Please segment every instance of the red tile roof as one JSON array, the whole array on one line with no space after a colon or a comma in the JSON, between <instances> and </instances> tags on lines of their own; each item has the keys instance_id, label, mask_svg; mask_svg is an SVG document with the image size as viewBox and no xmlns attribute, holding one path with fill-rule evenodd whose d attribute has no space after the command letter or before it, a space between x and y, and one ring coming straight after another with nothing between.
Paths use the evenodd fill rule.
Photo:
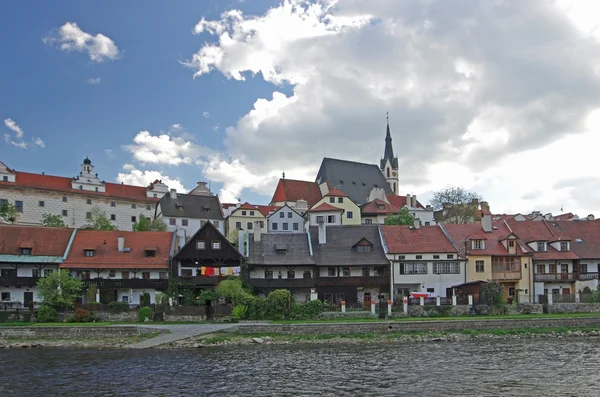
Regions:
<instances>
[{"instance_id":1,"label":"red tile roof","mask_svg":"<svg viewBox=\"0 0 600 397\"><path fill-rule=\"evenodd\" d=\"M445 224L444 226L456 246L464 253L465 244L473 234L478 234L487 238L485 245L485 249L481 250L472 250L470 246L466 247L469 253L474 256L480 255L503 256L509 256L508 251L501 242L506 236L510 234L510 231L503 222L493 222L492 225L495 229L487 233L483 231L480 223L462 224ZM525 255L528 251L525 252L519 244L516 244L516 255Z\"/></svg>"},{"instance_id":2,"label":"red tile roof","mask_svg":"<svg viewBox=\"0 0 600 397\"><path fill-rule=\"evenodd\" d=\"M388 252L392 254L413 253L458 253L457 249L447 237L439 226L423 226L417 229L409 226L381 226L382 234L388 248Z\"/></svg>"},{"instance_id":3,"label":"red tile roof","mask_svg":"<svg viewBox=\"0 0 600 397\"><path fill-rule=\"evenodd\" d=\"M280 179L277 186L271 201L271 203L282 202L295 202L299 200L306 200L309 208L322 199L322 196L318 185L314 182L294 180L284 179Z\"/></svg>"},{"instance_id":4,"label":"red tile roof","mask_svg":"<svg viewBox=\"0 0 600 397\"><path fill-rule=\"evenodd\" d=\"M570 213L561 214L556 216L554 216L554 220L559 221L564 221L573 219L575 217L574 214Z\"/></svg>"},{"instance_id":5,"label":"red tile roof","mask_svg":"<svg viewBox=\"0 0 600 397\"><path fill-rule=\"evenodd\" d=\"M386 195L386 196L389 202L393 205L399 208L401 208L407 205L407 197L405 196L390 194ZM423 209L425 208L417 199L417 208L421 208Z\"/></svg>"},{"instance_id":6,"label":"red tile roof","mask_svg":"<svg viewBox=\"0 0 600 397\"><path fill-rule=\"evenodd\" d=\"M596 220L585 220L583 221L566 221L554 222L557 226L555 227L559 228L574 238L570 243L570 248L573 253L577 254L580 259L600 259L600 221Z\"/></svg>"},{"instance_id":7,"label":"red tile roof","mask_svg":"<svg viewBox=\"0 0 600 397\"><path fill-rule=\"evenodd\" d=\"M335 207L327 203L321 203L321 204L317 206L314 208L309 209L308 212L317 212L336 211L344 211L343 209Z\"/></svg>"},{"instance_id":8,"label":"red tile roof","mask_svg":"<svg viewBox=\"0 0 600 397\"><path fill-rule=\"evenodd\" d=\"M361 209L361 215L375 215L384 214L382 215L391 214L396 214L399 210L399 208L391 204L386 202L379 199L376 199L364 205ZM379 206L383 206L384 208L380 210Z\"/></svg>"},{"instance_id":9,"label":"red tile roof","mask_svg":"<svg viewBox=\"0 0 600 397\"><path fill-rule=\"evenodd\" d=\"M58 228L36 227L8 225L2 225L0 228L0 254L9 255L21 255L21 248L32 248L32 256L63 256L68 245L73 229L67 228Z\"/></svg>"},{"instance_id":10,"label":"red tile roof","mask_svg":"<svg viewBox=\"0 0 600 397\"><path fill-rule=\"evenodd\" d=\"M105 182L105 192L97 192L80 190L72 188L72 178L37 174L22 172L17 172L15 182L8 182L0 181L0 186L9 186L54 191L75 194L93 195L98 196L144 201L158 201L158 198L147 197L146 187L128 185Z\"/></svg>"},{"instance_id":11,"label":"red tile roof","mask_svg":"<svg viewBox=\"0 0 600 397\"><path fill-rule=\"evenodd\" d=\"M247 202L245 202L238 208L241 209L248 209L252 210L256 209L256 207Z\"/></svg>"},{"instance_id":12,"label":"red tile roof","mask_svg":"<svg viewBox=\"0 0 600 397\"><path fill-rule=\"evenodd\" d=\"M336 188L333 188L328 191L328 193L324 195L327 196L344 197L348 197L348 195L341 191Z\"/></svg>"},{"instance_id":13,"label":"red tile roof","mask_svg":"<svg viewBox=\"0 0 600 397\"><path fill-rule=\"evenodd\" d=\"M266 217L270 215L270 213L274 212L281 208L280 206L264 205L256 205L257 209Z\"/></svg>"},{"instance_id":14,"label":"red tile roof","mask_svg":"<svg viewBox=\"0 0 600 397\"><path fill-rule=\"evenodd\" d=\"M84 269L106 268L111 269L167 269L169 265L169 258L173 236L173 232L134 232L87 230L78 230L70 250L66 261L61 264L61 268ZM130 252L118 252L118 240L119 236L124 237L124 248L130 248ZM156 257L146 257L144 251L149 248L156 250ZM84 249L95 249L95 255L91 257L85 257Z\"/></svg>"}]
</instances>

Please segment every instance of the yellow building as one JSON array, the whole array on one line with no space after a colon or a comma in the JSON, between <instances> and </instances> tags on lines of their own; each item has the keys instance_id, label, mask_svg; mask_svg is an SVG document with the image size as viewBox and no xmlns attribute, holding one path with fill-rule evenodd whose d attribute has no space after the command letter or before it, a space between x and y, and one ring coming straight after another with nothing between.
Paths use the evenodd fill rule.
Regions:
<instances>
[{"instance_id":1,"label":"yellow building","mask_svg":"<svg viewBox=\"0 0 600 397\"><path fill-rule=\"evenodd\" d=\"M278 209L279 207L274 206L254 205L245 202L236 209L232 211L226 220L227 229L226 234L229 239L237 239L237 230L253 231L257 221L262 233L267 233L267 216Z\"/></svg>"},{"instance_id":2,"label":"yellow building","mask_svg":"<svg viewBox=\"0 0 600 397\"><path fill-rule=\"evenodd\" d=\"M348 195L335 188L328 191L312 208L316 208L325 203L342 210L341 219L341 225L361 225L361 214L360 209L356 203L350 199Z\"/></svg>"}]
</instances>

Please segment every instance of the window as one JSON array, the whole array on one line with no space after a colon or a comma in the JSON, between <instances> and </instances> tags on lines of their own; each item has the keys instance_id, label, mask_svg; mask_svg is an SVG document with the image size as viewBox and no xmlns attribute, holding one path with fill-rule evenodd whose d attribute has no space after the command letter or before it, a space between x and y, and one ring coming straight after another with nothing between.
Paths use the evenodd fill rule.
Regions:
<instances>
[{"instance_id":1,"label":"window","mask_svg":"<svg viewBox=\"0 0 600 397\"><path fill-rule=\"evenodd\" d=\"M435 289L433 288L427 288L427 292L430 293L434 293L435 291Z\"/></svg>"},{"instance_id":2,"label":"window","mask_svg":"<svg viewBox=\"0 0 600 397\"><path fill-rule=\"evenodd\" d=\"M560 245L560 250L564 252L565 251L569 251L569 246L568 242L561 242Z\"/></svg>"},{"instance_id":3,"label":"window","mask_svg":"<svg viewBox=\"0 0 600 397\"><path fill-rule=\"evenodd\" d=\"M306 279L308 278L309 280L311 277L311 272L309 271L304 271L303 274L303 278Z\"/></svg>"},{"instance_id":4,"label":"window","mask_svg":"<svg viewBox=\"0 0 600 397\"><path fill-rule=\"evenodd\" d=\"M352 219L353 217L353 213L352 211L348 211L347 213L347 217L348 219Z\"/></svg>"},{"instance_id":5,"label":"window","mask_svg":"<svg viewBox=\"0 0 600 397\"><path fill-rule=\"evenodd\" d=\"M115 214L111 214L110 217L111 221L116 221L116 216Z\"/></svg>"},{"instance_id":6,"label":"window","mask_svg":"<svg viewBox=\"0 0 600 397\"><path fill-rule=\"evenodd\" d=\"M472 240L472 249L475 250L481 250L485 249L485 245L484 240Z\"/></svg>"},{"instance_id":7,"label":"window","mask_svg":"<svg viewBox=\"0 0 600 397\"><path fill-rule=\"evenodd\" d=\"M219 241L212 241L212 249L215 250L220 250L221 248L221 242Z\"/></svg>"},{"instance_id":8,"label":"window","mask_svg":"<svg viewBox=\"0 0 600 397\"><path fill-rule=\"evenodd\" d=\"M588 273L588 265L586 264L580 264L580 273Z\"/></svg>"},{"instance_id":9,"label":"window","mask_svg":"<svg viewBox=\"0 0 600 397\"><path fill-rule=\"evenodd\" d=\"M379 210L385 210L385 205L383 204L378 204L377 206Z\"/></svg>"},{"instance_id":10,"label":"window","mask_svg":"<svg viewBox=\"0 0 600 397\"><path fill-rule=\"evenodd\" d=\"M32 269L32 277L37 278L41 277L40 276L40 270L38 269Z\"/></svg>"},{"instance_id":11,"label":"window","mask_svg":"<svg viewBox=\"0 0 600 397\"><path fill-rule=\"evenodd\" d=\"M151 210L151 205L149 204L146 205L146 210Z\"/></svg>"},{"instance_id":12,"label":"window","mask_svg":"<svg viewBox=\"0 0 600 397\"><path fill-rule=\"evenodd\" d=\"M333 294L331 293L325 293L324 296L324 302L329 303L333 303Z\"/></svg>"},{"instance_id":13,"label":"window","mask_svg":"<svg viewBox=\"0 0 600 397\"><path fill-rule=\"evenodd\" d=\"M287 231L288 229L288 224L289 223L285 222L282 224L282 230L283 230Z\"/></svg>"},{"instance_id":14,"label":"window","mask_svg":"<svg viewBox=\"0 0 600 397\"><path fill-rule=\"evenodd\" d=\"M334 267L328 267L328 276L334 276L338 275L336 273L336 268Z\"/></svg>"},{"instance_id":15,"label":"window","mask_svg":"<svg viewBox=\"0 0 600 397\"><path fill-rule=\"evenodd\" d=\"M251 222L247 222L247 230L253 230L253 223Z\"/></svg>"},{"instance_id":16,"label":"window","mask_svg":"<svg viewBox=\"0 0 600 397\"><path fill-rule=\"evenodd\" d=\"M116 207L116 202L115 201L111 201L110 206L112 207Z\"/></svg>"},{"instance_id":17,"label":"window","mask_svg":"<svg viewBox=\"0 0 600 397\"><path fill-rule=\"evenodd\" d=\"M368 253L372 252L372 246L368 245L360 245L356 247L357 251L357 253Z\"/></svg>"},{"instance_id":18,"label":"window","mask_svg":"<svg viewBox=\"0 0 600 397\"><path fill-rule=\"evenodd\" d=\"M351 271L349 267L343 267L342 270L342 276L347 277L351 276Z\"/></svg>"},{"instance_id":19,"label":"window","mask_svg":"<svg viewBox=\"0 0 600 397\"><path fill-rule=\"evenodd\" d=\"M278 230L278 225L277 223L273 223L271 224L272 230Z\"/></svg>"},{"instance_id":20,"label":"window","mask_svg":"<svg viewBox=\"0 0 600 397\"><path fill-rule=\"evenodd\" d=\"M335 215L330 215L328 216L327 217L327 223L335 223Z\"/></svg>"},{"instance_id":21,"label":"window","mask_svg":"<svg viewBox=\"0 0 600 397\"><path fill-rule=\"evenodd\" d=\"M287 278L290 279L294 279L295 277L295 271L293 270L288 270L287 273Z\"/></svg>"},{"instance_id":22,"label":"window","mask_svg":"<svg viewBox=\"0 0 600 397\"><path fill-rule=\"evenodd\" d=\"M196 244L197 250L205 250L205 241L197 241Z\"/></svg>"},{"instance_id":23,"label":"window","mask_svg":"<svg viewBox=\"0 0 600 397\"><path fill-rule=\"evenodd\" d=\"M269 270L265 270L265 279L273 279L273 271Z\"/></svg>"},{"instance_id":24,"label":"window","mask_svg":"<svg viewBox=\"0 0 600 397\"><path fill-rule=\"evenodd\" d=\"M86 202L86 204L91 205L92 204L92 200L91 199L87 199Z\"/></svg>"},{"instance_id":25,"label":"window","mask_svg":"<svg viewBox=\"0 0 600 397\"><path fill-rule=\"evenodd\" d=\"M68 215L68 210L62 210L62 215L63 217L67 217Z\"/></svg>"},{"instance_id":26,"label":"window","mask_svg":"<svg viewBox=\"0 0 600 397\"><path fill-rule=\"evenodd\" d=\"M88 220L92 218L92 213L90 212L86 212L86 219L88 219Z\"/></svg>"},{"instance_id":27,"label":"window","mask_svg":"<svg viewBox=\"0 0 600 397\"><path fill-rule=\"evenodd\" d=\"M145 257L156 257L156 250L150 249L146 249L145 252Z\"/></svg>"},{"instance_id":28,"label":"window","mask_svg":"<svg viewBox=\"0 0 600 397\"><path fill-rule=\"evenodd\" d=\"M242 211L242 216L246 216L247 212L248 211Z\"/></svg>"},{"instance_id":29,"label":"window","mask_svg":"<svg viewBox=\"0 0 600 397\"><path fill-rule=\"evenodd\" d=\"M116 277L116 271L114 270L109 270L109 278L112 278Z\"/></svg>"},{"instance_id":30,"label":"window","mask_svg":"<svg viewBox=\"0 0 600 397\"><path fill-rule=\"evenodd\" d=\"M43 201L39 201L38 204L39 207L45 207L45 202Z\"/></svg>"},{"instance_id":31,"label":"window","mask_svg":"<svg viewBox=\"0 0 600 397\"><path fill-rule=\"evenodd\" d=\"M365 224L372 224L372 219L368 218L366 219L365 220Z\"/></svg>"},{"instance_id":32,"label":"window","mask_svg":"<svg viewBox=\"0 0 600 397\"><path fill-rule=\"evenodd\" d=\"M142 279L147 280L151 279L150 278L150 272L142 272Z\"/></svg>"},{"instance_id":33,"label":"window","mask_svg":"<svg viewBox=\"0 0 600 397\"><path fill-rule=\"evenodd\" d=\"M399 255L398 258L400 260L404 260L405 259L405 255Z\"/></svg>"},{"instance_id":34,"label":"window","mask_svg":"<svg viewBox=\"0 0 600 397\"><path fill-rule=\"evenodd\" d=\"M343 197L338 197L338 203L343 203Z\"/></svg>"},{"instance_id":35,"label":"window","mask_svg":"<svg viewBox=\"0 0 600 397\"><path fill-rule=\"evenodd\" d=\"M174 218L169 218L169 225L173 226L176 225L176 219Z\"/></svg>"},{"instance_id":36,"label":"window","mask_svg":"<svg viewBox=\"0 0 600 397\"><path fill-rule=\"evenodd\" d=\"M182 219L181 222L182 226L188 226L188 219Z\"/></svg>"},{"instance_id":37,"label":"window","mask_svg":"<svg viewBox=\"0 0 600 397\"><path fill-rule=\"evenodd\" d=\"M131 218L131 222L136 222L136 216L132 216Z\"/></svg>"},{"instance_id":38,"label":"window","mask_svg":"<svg viewBox=\"0 0 600 397\"><path fill-rule=\"evenodd\" d=\"M511 248L513 248L515 245L515 241L513 240L509 240L508 242L508 246Z\"/></svg>"},{"instance_id":39,"label":"window","mask_svg":"<svg viewBox=\"0 0 600 397\"><path fill-rule=\"evenodd\" d=\"M416 254L415 259L419 260L422 259L422 255L417 255Z\"/></svg>"},{"instance_id":40,"label":"window","mask_svg":"<svg viewBox=\"0 0 600 397\"><path fill-rule=\"evenodd\" d=\"M546 273L546 269L544 264L539 264L537 265L536 266L536 274L544 274Z\"/></svg>"},{"instance_id":41,"label":"window","mask_svg":"<svg viewBox=\"0 0 600 397\"><path fill-rule=\"evenodd\" d=\"M298 231L299 229L299 223L293 223L293 229L294 231Z\"/></svg>"},{"instance_id":42,"label":"window","mask_svg":"<svg viewBox=\"0 0 600 397\"><path fill-rule=\"evenodd\" d=\"M159 272L159 278L162 279L168 279L168 272Z\"/></svg>"},{"instance_id":43,"label":"window","mask_svg":"<svg viewBox=\"0 0 600 397\"><path fill-rule=\"evenodd\" d=\"M21 248L21 255L31 255L32 249L30 248Z\"/></svg>"},{"instance_id":44,"label":"window","mask_svg":"<svg viewBox=\"0 0 600 397\"><path fill-rule=\"evenodd\" d=\"M515 288L513 287L509 287L508 290L508 295L511 296L515 296Z\"/></svg>"},{"instance_id":45,"label":"window","mask_svg":"<svg viewBox=\"0 0 600 397\"><path fill-rule=\"evenodd\" d=\"M430 226L430 222L425 222L425 226Z\"/></svg>"},{"instance_id":46,"label":"window","mask_svg":"<svg viewBox=\"0 0 600 397\"><path fill-rule=\"evenodd\" d=\"M250 216L254 216L255 212L254 211L250 211L249 214Z\"/></svg>"},{"instance_id":47,"label":"window","mask_svg":"<svg viewBox=\"0 0 600 397\"><path fill-rule=\"evenodd\" d=\"M23 201L15 201L15 206L18 213L23 213Z\"/></svg>"},{"instance_id":48,"label":"window","mask_svg":"<svg viewBox=\"0 0 600 397\"><path fill-rule=\"evenodd\" d=\"M121 274L121 278L124 279L128 279L130 278L130 274L129 271L122 271Z\"/></svg>"},{"instance_id":49,"label":"window","mask_svg":"<svg viewBox=\"0 0 600 397\"><path fill-rule=\"evenodd\" d=\"M3 176L3 180L4 182L8 182L8 176Z\"/></svg>"},{"instance_id":50,"label":"window","mask_svg":"<svg viewBox=\"0 0 600 397\"><path fill-rule=\"evenodd\" d=\"M537 251L546 251L546 246L545 242L538 242L537 245Z\"/></svg>"},{"instance_id":51,"label":"window","mask_svg":"<svg viewBox=\"0 0 600 397\"><path fill-rule=\"evenodd\" d=\"M192 269L181 269L181 277L186 278L192 278Z\"/></svg>"},{"instance_id":52,"label":"window","mask_svg":"<svg viewBox=\"0 0 600 397\"><path fill-rule=\"evenodd\" d=\"M284 212L280 212L279 215L280 218L284 218L285 217L285 213Z\"/></svg>"},{"instance_id":53,"label":"window","mask_svg":"<svg viewBox=\"0 0 600 397\"><path fill-rule=\"evenodd\" d=\"M438 263L434 263L433 266L434 274L460 274L460 267L458 262L440 262Z\"/></svg>"},{"instance_id":54,"label":"window","mask_svg":"<svg viewBox=\"0 0 600 397\"><path fill-rule=\"evenodd\" d=\"M400 263L400 274L428 274L427 264L425 263Z\"/></svg>"},{"instance_id":55,"label":"window","mask_svg":"<svg viewBox=\"0 0 600 397\"><path fill-rule=\"evenodd\" d=\"M287 212L287 218L292 218L293 216L292 212L290 211L291 212Z\"/></svg>"},{"instance_id":56,"label":"window","mask_svg":"<svg viewBox=\"0 0 600 397\"><path fill-rule=\"evenodd\" d=\"M155 192L153 195L153 198L157 198L157 194Z\"/></svg>"},{"instance_id":57,"label":"window","mask_svg":"<svg viewBox=\"0 0 600 397\"><path fill-rule=\"evenodd\" d=\"M441 257L438 255L433 255L433 259L438 259Z\"/></svg>"},{"instance_id":58,"label":"window","mask_svg":"<svg viewBox=\"0 0 600 397\"><path fill-rule=\"evenodd\" d=\"M319 223L323 223L324 221L324 216L317 216L316 218L316 222Z\"/></svg>"},{"instance_id":59,"label":"window","mask_svg":"<svg viewBox=\"0 0 600 397\"><path fill-rule=\"evenodd\" d=\"M454 255L452 254L448 254L447 257L447 259L453 259L454 257Z\"/></svg>"},{"instance_id":60,"label":"window","mask_svg":"<svg viewBox=\"0 0 600 397\"><path fill-rule=\"evenodd\" d=\"M136 209L137 207L138 206L134 203L130 205L132 206L131 207L132 209Z\"/></svg>"},{"instance_id":61,"label":"window","mask_svg":"<svg viewBox=\"0 0 600 397\"><path fill-rule=\"evenodd\" d=\"M475 264L475 270L477 273L481 273L485 272L485 268L484 261L482 260L477 260Z\"/></svg>"},{"instance_id":62,"label":"window","mask_svg":"<svg viewBox=\"0 0 600 397\"><path fill-rule=\"evenodd\" d=\"M9 301L11 300L10 293L11 292L2 292L1 295L1 300L4 301Z\"/></svg>"},{"instance_id":63,"label":"window","mask_svg":"<svg viewBox=\"0 0 600 397\"><path fill-rule=\"evenodd\" d=\"M66 196L63 196L62 198L62 202L67 202L68 200Z\"/></svg>"},{"instance_id":64,"label":"window","mask_svg":"<svg viewBox=\"0 0 600 397\"><path fill-rule=\"evenodd\" d=\"M329 202L331 203L335 203L335 197L329 197Z\"/></svg>"},{"instance_id":65,"label":"window","mask_svg":"<svg viewBox=\"0 0 600 397\"><path fill-rule=\"evenodd\" d=\"M362 276L365 277L369 277L370 275L369 268L365 267L363 268L362 269Z\"/></svg>"},{"instance_id":66,"label":"window","mask_svg":"<svg viewBox=\"0 0 600 397\"><path fill-rule=\"evenodd\" d=\"M238 229L238 230L242 228L241 222L236 222L236 229Z\"/></svg>"},{"instance_id":67,"label":"window","mask_svg":"<svg viewBox=\"0 0 600 397\"><path fill-rule=\"evenodd\" d=\"M95 251L93 250L84 250L84 255L87 257L94 257L95 255Z\"/></svg>"}]
</instances>

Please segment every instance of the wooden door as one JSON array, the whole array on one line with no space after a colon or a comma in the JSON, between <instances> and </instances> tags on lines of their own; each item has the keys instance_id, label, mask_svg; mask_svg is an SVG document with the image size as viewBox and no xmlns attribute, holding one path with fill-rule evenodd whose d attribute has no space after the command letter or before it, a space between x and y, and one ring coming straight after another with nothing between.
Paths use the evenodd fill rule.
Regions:
<instances>
[{"instance_id":1,"label":"wooden door","mask_svg":"<svg viewBox=\"0 0 600 397\"><path fill-rule=\"evenodd\" d=\"M566 264L561 264L561 279L568 279L568 265Z\"/></svg>"},{"instance_id":2,"label":"wooden door","mask_svg":"<svg viewBox=\"0 0 600 397\"><path fill-rule=\"evenodd\" d=\"M564 295L569 295L571 291L570 292L570 288L563 288L562 293Z\"/></svg>"},{"instance_id":3,"label":"wooden door","mask_svg":"<svg viewBox=\"0 0 600 397\"><path fill-rule=\"evenodd\" d=\"M24 292L24 305L26 308L29 303L34 301L33 294L33 292Z\"/></svg>"},{"instance_id":4,"label":"wooden door","mask_svg":"<svg viewBox=\"0 0 600 397\"><path fill-rule=\"evenodd\" d=\"M363 305L363 309L366 310L371 310L371 297L370 293L365 293L364 296Z\"/></svg>"}]
</instances>

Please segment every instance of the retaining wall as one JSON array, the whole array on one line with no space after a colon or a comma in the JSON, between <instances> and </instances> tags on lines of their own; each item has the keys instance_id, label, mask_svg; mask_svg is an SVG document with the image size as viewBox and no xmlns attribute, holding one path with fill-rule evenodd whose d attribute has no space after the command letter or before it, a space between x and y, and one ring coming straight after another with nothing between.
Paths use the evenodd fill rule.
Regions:
<instances>
[{"instance_id":1,"label":"retaining wall","mask_svg":"<svg viewBox=\"0 0 600 397\"><path fill-rule=\"evenodd\" d=\"M547 309L548 313L593 313L600 312L600 304L596 303L556 303L551 305L547 305Z\"/></svg>"},{"instance_id":2,"label":"retaining wall","mask_svg":"<svg viewBox=\"0 0 600 397\"><path fill-rule=\"evenodd\" d=\"M136 336L150 331L144 330L134 326L112 327L75 326L45 327L41 326L39 327L0 327L0 337L27 338L69 339L87 339L110 338Z\"/></svg>"}]
</instances>

